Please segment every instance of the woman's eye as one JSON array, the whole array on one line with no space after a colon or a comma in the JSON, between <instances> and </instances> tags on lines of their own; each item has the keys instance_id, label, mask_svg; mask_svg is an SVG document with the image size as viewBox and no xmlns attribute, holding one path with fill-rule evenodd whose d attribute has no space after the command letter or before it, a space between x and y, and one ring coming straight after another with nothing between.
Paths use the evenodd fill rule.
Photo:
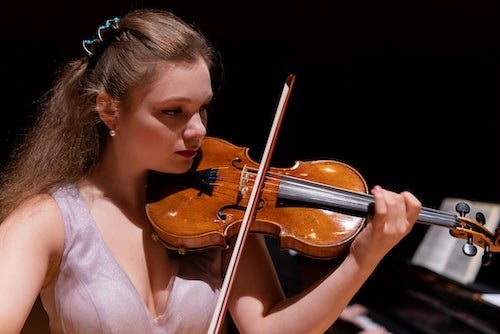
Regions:
<instances>
[{"instance_id":1,"label":"woman's eye","mask_svg":"<svg viewBox=\"0 0 500 334\"><path fill-rule=\"evenodd\" d=\"M182 112L181 109L165 109L161 111L163 114L168 115L176 115L181 113Z\"/></svg>"}]
</instances>

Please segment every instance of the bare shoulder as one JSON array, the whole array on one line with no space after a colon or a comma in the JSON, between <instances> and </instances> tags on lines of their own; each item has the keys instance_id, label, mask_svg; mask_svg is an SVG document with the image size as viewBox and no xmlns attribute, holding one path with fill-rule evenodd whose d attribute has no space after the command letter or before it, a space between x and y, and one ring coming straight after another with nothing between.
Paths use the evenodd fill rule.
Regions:
<instances>
[{"instance_id":1,"label":"bare shoulder","mask_svg":"<svg viewBox=\"0 0 500 334\"><path fill-rule=\"evenodd\" d=\"M9 215L0 225L0 246L6 249L15 250L16 254L24 252L26 256L33 255L37 258L44 258L49 261L51 265L58 263L64 246L64 228L63 219L59 207L53 198L47 194L39 194L24 202Z\"/></svg>"},{"instance_id":2,"label":"bare shoulder","mask_svg":"<svg viewBox=\"0 0 500 334\"><path fill-rule=\"evenodd\" d=\"M36 230L40 233L40 230L46 230L52 232L52 233L63 227L62 222L62 216L59 207L53 198L48 194L39 194L25 201L12 212L0 226L5 226L8 228L27 228L33 231Z\"/></svg>"}]
</instances>

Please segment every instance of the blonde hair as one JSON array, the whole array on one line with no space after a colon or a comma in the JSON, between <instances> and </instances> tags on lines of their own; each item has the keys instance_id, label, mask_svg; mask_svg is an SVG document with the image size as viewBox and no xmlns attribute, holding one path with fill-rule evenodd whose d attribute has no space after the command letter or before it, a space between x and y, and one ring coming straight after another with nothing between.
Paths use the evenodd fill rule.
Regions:
<instances>
[{"instance_id":1,"label":"blonde hair","mask_svg":"<svg viewBox=\"0 0 500 334\"><path fill-rule=\"evenodd\" d=\"M175 15L167 11L155 9L137 9L120 18L119 29L108 38L113 38L100 52L90 57L85 56L69 62L57 73L55 82L40 104L40 110L34 125L17 148L12 152L10 162L2 173L0 181L0 222L4 220L21 202L39 193L45 193L55 186L75 182L91 173L99 163L105 145L108 139L109 131L98 116L95 105L97 93L105 92L120 103L127 104L126 98L135 88L146 86L155 80L156 67L165 62L172 61L181 61L194 62L202 56L211 71L213 86L219 84L218 79L222 77L222 65L218 54L203 35L193 26L188 24Z\"/></svg>"}]
</instances>

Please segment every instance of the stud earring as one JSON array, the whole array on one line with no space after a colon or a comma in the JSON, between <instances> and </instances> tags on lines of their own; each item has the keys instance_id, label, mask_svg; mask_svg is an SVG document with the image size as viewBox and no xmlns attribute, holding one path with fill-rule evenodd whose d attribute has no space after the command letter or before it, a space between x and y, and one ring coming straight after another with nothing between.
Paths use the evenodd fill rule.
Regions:
<instances>
[{"instance_id":1,"label":"stud earring","mask_svg":"<svg viewBox=\"0 0 500 334\"><path fill-rule=\"evenodd\" d=\"M112 138L113 137L116 135L116 131L113 129L112 128L109 132L109 134Z\"/></svg>"}]
</instances>

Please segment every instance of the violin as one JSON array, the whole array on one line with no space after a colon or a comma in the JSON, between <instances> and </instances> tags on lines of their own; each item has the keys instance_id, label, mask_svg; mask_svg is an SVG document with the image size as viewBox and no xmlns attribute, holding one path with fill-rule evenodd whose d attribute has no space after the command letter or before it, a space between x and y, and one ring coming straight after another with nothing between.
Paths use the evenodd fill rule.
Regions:
<instances>
[{"instance_id":1,"label":"violin","mask_svg":"<svg viewBox=\"0 0 500 334\"><path fill-rule=\"evenodd\" d=\"M367 184L359 172L347 164L333 160L317 160L313 161L298 161L290 168L269 168L265 175L264 185L258 201L256 214L250 226L250 233L262 233L279 238L281 249L291 249L313 259L332 259L344 254L355 237L365 226L367 217L373 212L374 199L368 192ZM252 188L259 165L249 157L248 148L239 147L217 137L206 137L191 169L185 174L170 174L152 173L148 186L148 202L146 206L147 215L155 231L155 238L161 241L167 248L176 250L182 254L189 250L197 250L215 246L227 248L229 239L238 233L248 202L249 193ZM458 203L457 208L460 216L430 208L423 207L416 222L425 224L442 226L449 229L451 236L466 240L463 249L464 253L471 256L476 254L476 244L484 249L483 264L488 264L491 259L491 253L500 251L499 229L493 234L483 226L484 216L476 221L464 216L471 210L466 203Z\"/></svg>"}]
</instances>

